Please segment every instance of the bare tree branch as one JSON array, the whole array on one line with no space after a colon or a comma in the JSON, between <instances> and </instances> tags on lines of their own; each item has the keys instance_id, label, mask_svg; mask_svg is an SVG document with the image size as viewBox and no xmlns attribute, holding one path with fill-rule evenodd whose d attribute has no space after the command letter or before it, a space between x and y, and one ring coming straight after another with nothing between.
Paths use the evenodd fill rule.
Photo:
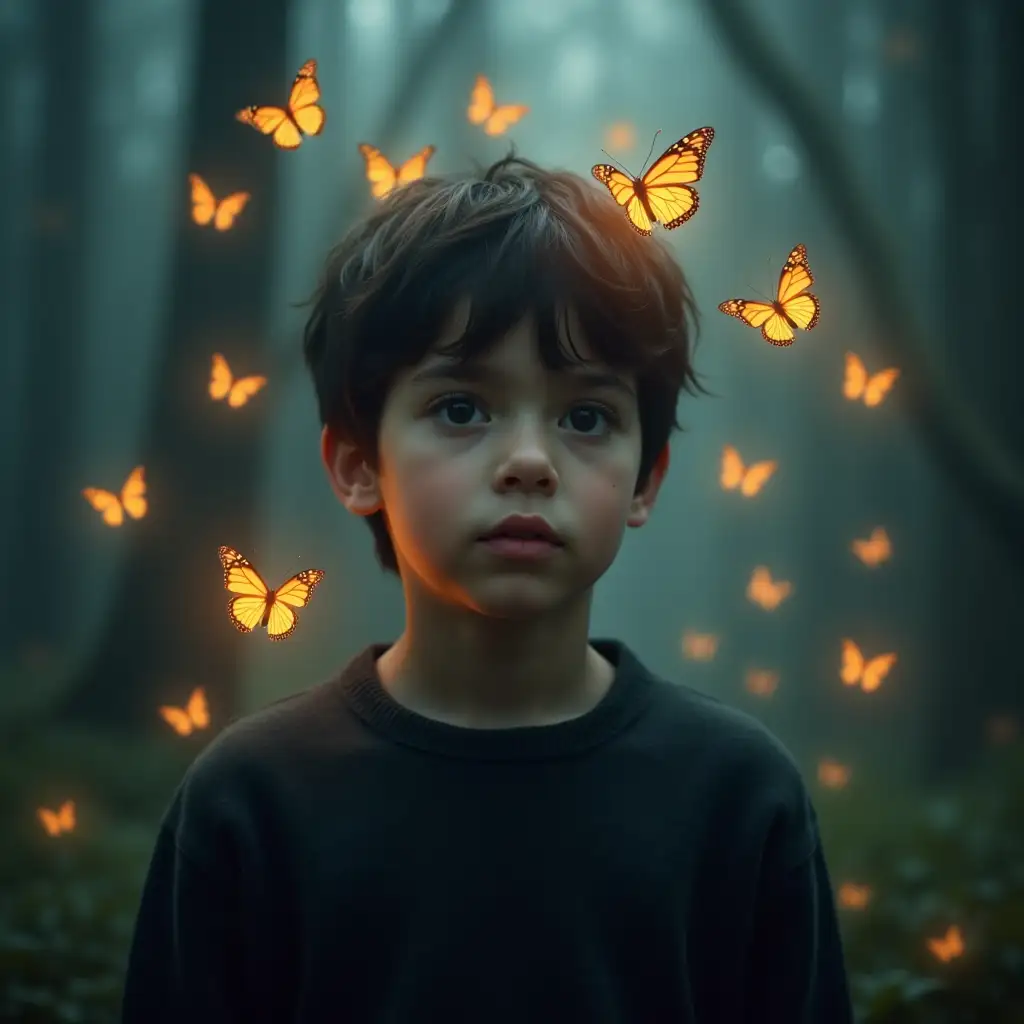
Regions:
<instances>
[{"instance_id":1,"label":"bare tree branch","mask_svg":"<svg viewBox=\"0 0 1024 1024\"><path fill-rule=\"evenodd\" d=\"M706 13L739 67L788 120L849 251L854 268L880 327L878 346L887 361L902 367L901 390L904 404L929 453L953 485L1007 547L1018 569L1024 570L1024 468L936 368L924 331L913 312L885 224L867 201L841 149L841 145L811 89L802 82L757 26L742 0L700 0Z\"/></svg>"}]
</instances>

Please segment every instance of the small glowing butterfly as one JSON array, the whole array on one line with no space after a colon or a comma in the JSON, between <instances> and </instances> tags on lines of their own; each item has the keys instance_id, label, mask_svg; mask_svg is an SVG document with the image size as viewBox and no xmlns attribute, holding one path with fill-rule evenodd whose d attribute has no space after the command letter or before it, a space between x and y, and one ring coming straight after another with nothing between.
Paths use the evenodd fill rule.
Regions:
<instances>
[{"instance_id":1,"label":"small glowing butterfly","mask_svg":"<svg viewBox=\"0 0 1024 1024\"><path fill-rule=\"evenodd\" d=\"M435 146L427 145L397 168L389 162L377 148L365 143L360 143L358 148L364 158L366 175L373 197L382 199L388 195L397 187L422 178L426 171L427 163L436 150Z\"/></svg>"},{"instance_id":2,"label":"small glowing butterfly","mask_svg":"<svg viewBox=\"0 0 1024 1024\"><path fill-rule=\"evenodd\" d=\"M242 211L251 197L249 192L236 192L217 200L209 187L198 174L189 174L189 180L191 185L192 219L197 225L204 226L212 222L215 229L222 232L228 230L233 226L235 219Z\"/></svg>"},{"instance_id":3,"label":"small glowing butterfly","mask_svg":"<svg viewBox=\"0 0 1024 1024\"><path fill-rule=\"evenodd\" d=\"M897 654L893 652L881 654L866 660L858 645L852 639L844 638L842 644L841 680L844 684L854 686L859 684L864 692L876 691L897 661Z\"/></svg>"},{"instance_id":4,"label":"small glowing butterfly","mask_svg":"<svg viewBox=\"0 0 1024 1024\"><path fill-rule=\"evenodd\" d=\"M890 559L892 552L891 541L885 529L880 526L874 529L868 538L860 539L854 539L851 545L852 552L866 565L873 568Z\"/></svg>"},{"instance_id":5,"label":"small glowing butterfly","mask_svg":"<svg viewBox=\"0 0 1024 1024\"><path fill-rule=\"evenodd\" d=\"M823 759L818 763L817 775L819 783L827 788L839 789L845 787L849 781L851 774L851 769L847 766L831 759Z\"/></svg>"},{"instance_id":6,"label":"small glowing butterfly","mask_svg":"<svg viewBox=\"0 0 1024 1024\"><path fill-rule=\"evenodd\" d=\"M256 626L265 626L270 640L283 640L295 630L297 619L293 608L303 608L308 603L313 591L326 574L320 569L307 569L291 577L275 590L270 590L249 560L228 546L220 546L219 555L224 572L224 587L237 596L228 602L229 618L240 632L251 632Z\"/></svg>"},{"instance_id":7,"label":"small glowing butterfly","mask_svg":"<svg viewBox=\"0 0 1024 1024\"><path fill-rule=\"evenodd\" d=\"M847 909L861 910L865 908L872 895L871 887L867 885L859 885L848 881L842 883L837 892L837 901L840 907Z\"/></svg>"},{"instance_id":8,"label":"small glowing butterfly","mask_svg":"<svg viewBox=\"0 0 1024 1024\"><path fill-rule=\"evenodd\" d=\"M89 487L82 490L82 494L94 509L102 513L103 520L108 526L117 527L123 523L125 513L135 519L145 516L148 506L145 496L144 466L137 466L131 473L122 488L120 496L103 489Z\"/></svg>"},{"instance_id":9,"label":"small glowing butterfly","mask_svg":"<svg viewBox=\"0 0 1024 1024\"><path fill-rule=\"evenodd\" d=\"M704 126L676 141L658 158L646 172L634 177L608 164L599 164L592 167L592 175L605 186L619 205L624 207L626 215L634 230L645 236L652 235L652 223L660 223L667 231L683 225L697 210L699 205L698 193L688 184L701 180L707 152L714 138L714 128Z\"/></svg>"},{"instance_id":10,"label":"small glowing butterfly","mask_svg":"<svg viewBox=\"0 0 1024 1024\"><path fill-rule=\"evenodd\" d=\"M738 489L744 497L755 497L777 469L777 461L767 460L745 466L736 448L727 444L723 449L720 479L722 488L728 490Z\"/></svg>"},{"instance_id":11,"label":"small glowing butterfly","mask_svg":"<svg viewBox=\"0 0 1024 1024\"><path fill-rule=\"evenodd\" d=\"M686 630L683 635L682 646L684 656L690 660L708 661L713 659L718 649L719 639L716 635L708 633L700 633L690 630Z\"/></svg>"},{"instance_id":12,"label":"small glowing butterfly","mask_svg":"<svg viewBox=\"0 0 1024 1024\"><path fill-rule=\"evenodd\" d=\"M226 396L228 405L232 408L237 408L243 405L263 388L267 382L267 378L263 376L249 376L241 378L234 378L224 357L219 353L215 353L212 358L211 375L208 389L210 397L216 400L223 400Z\"/></svg>"},{"instance_id":13,"label":"small glowing butterfly","mask_svg":"<svg viewBox=\"0 0 1024 1024\"><path fill-rule=\"evenodd\" d=\"M529 112L530 108L525 105L496 105L493 90L487 78L480 74L475 81L466 115L470 123L476 125L482 125L486 134L494 136L502 134Z\"/></svg>"},{"instance_id":14,"label":"small glowing butterfly","mask_svg":"<svg viewBox=\"0 0 1024 1024\"><path fill-rule=\"evenodd\" d=\"M198 687L192 693L188 702L184 708L173 706L159 706L158 711L164 719L179 735L186 736L198 729L204 729L208 727L210 722L209 711L203 687Z\"/></svg>"},{"instance_id":15,"label":"small glowing butterfly","mask_svg":"<svg viewBox=\"0 0 1024 1024\"><path fill-rule=\"evenodd\" d=\"M766 566L759 566L754 569L746 591L747 598L765 610L771 611L776 609L792 592L792 586L790 582L784 581L773 581L769 571Z\"/></svg>"},{"instance_id":16,"label":"small glowing butterfly","mask_svg":"<svg viewBox=\"0 0 1024 1024\"><path fill-rule=\"evenodd\" d=\"M875 407L882 402L900 375L900 370L894 367L888 368L869 376L861 359L855 353L847 352L846 356L843 392L846 398L853 401L860 399L867 407Z\"/></svg>"},{"instance_id":17,"label":"small glowing butterfly","mask_svg":"<svg viewBox=\"0 0 1024 1024\"><path fill-rule=\"evenodd\" d=\"M950 961L962 955L964 951L963 937L958 926L950 925L944 936L927 939L927 946L936 958L945 963Z\"/></svg>"},{"instance_id":18,"label":"small glowing butterfly","mask_svg":"<svg viewBox=\"0 0 1024 1024\"><path fill-rule=\"evenodd\" d=\"M801 243L792 250L781 271L775 300L768 302L732 298L718 305L720 311L741 320L752 328L760 328L763 339L779 348L792 345L797 327L808 332L816 326L820 312L820 303L816 296L806 291L815 281L808 265L806 249Z\"/></svg>"},{"instance_id":19,"label":"small glowing butterfly","mask_svg":"<svg viewBox=\"0 0 1024 1024\"><path fill-rule=\"evenodd\" d=\"M745 676L745 689L752 695L762 697L769 697L776 691L780 678L780 673L776 671L756 668L749 668Z\"/></svg>"},{"instance_id":20,"label":"small glowing butterfly","mask_svg":"<svg viewBox=\"0 0 1024 1024\"><path fill-rule=\"evenodd\" d=\"M326 120L326 112L317 102L321 94L316 76L317 60L309 60L300 68L292 85L286 109L275 106L250 106L237 112L236 119L242 123L250 125L263 134L272 136L272 141L280 148L290 150L299 148L303 134L316 137L322 130Z\"/></svg>"},{"instance_id":21,"label":"small glowing butterfly","mask_svg":"<svg viewBox=\"0 0 1024 1024\"><path fill-rule=\"evenodd\" d=\"M72 831L76 825L74 801L68 800L56 811L46 808L38 808L37 813L38 817L49 836L57 836L64 832Z\"/></svg>"}]
</instances>

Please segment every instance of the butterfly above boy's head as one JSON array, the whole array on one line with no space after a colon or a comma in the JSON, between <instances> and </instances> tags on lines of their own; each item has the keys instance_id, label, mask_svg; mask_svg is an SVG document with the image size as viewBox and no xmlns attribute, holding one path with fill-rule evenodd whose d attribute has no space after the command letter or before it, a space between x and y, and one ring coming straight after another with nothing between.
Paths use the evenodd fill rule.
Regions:
<instances>
[{"instance_id":1,"label":"butterfly above boy's head","mask_svg":"<svg viewBox=\"0 0 1024 1024\"><path fill-rule=\"evenodd\" d=\"M597 164L592 169L593 176L606 186L615 201L622 206L631 225L640 235L652 235L652 224L657 223L669 231L686 222L696 211L699 205L698 193L689 185L701 179L707 151L714 137L714 128L704 126L674 142L647 170L635 176L610 164ZM654 147L653 139L648 159ZM660 134L660 128L654 138Z\"/></svg>"}]
</instances>

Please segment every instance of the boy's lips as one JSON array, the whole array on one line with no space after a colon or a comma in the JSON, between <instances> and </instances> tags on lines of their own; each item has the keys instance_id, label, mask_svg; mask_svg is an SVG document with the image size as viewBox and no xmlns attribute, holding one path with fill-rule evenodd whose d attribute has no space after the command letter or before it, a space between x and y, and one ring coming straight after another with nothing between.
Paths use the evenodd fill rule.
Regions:
<instances>
[{"instance_id":1,"label":"boy's lips","mask_svg":"<svg viewBox=\"0 0 1024 1024\"><path fill-rule=\"evenodd\" d=\"M508 540L520 542L534 542L559 547L564 546L564 542L551 525L543 517L532 515L517 515L508 516L481 536L479 540L491 542L501 540Z\"/></svg>"}]
</instances>

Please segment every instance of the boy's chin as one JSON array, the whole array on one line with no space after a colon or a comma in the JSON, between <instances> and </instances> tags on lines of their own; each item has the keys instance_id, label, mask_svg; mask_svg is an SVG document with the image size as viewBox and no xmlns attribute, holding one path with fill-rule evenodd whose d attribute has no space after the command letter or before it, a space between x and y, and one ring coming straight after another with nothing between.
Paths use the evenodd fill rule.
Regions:
<instances>
[{"instance_id":1,"label":"boy's chin","mask_svg":"<svg viewBox=\"0 0 1024 1024\"><path fill-rule=\"evenodd\" d=\"M585 598L585 590L555 578L508 573L493 575L484 580L474 580L465 587L464 596L470 609L486 618L525 622L558 612Z\"/></svg>"}]
</instances>

